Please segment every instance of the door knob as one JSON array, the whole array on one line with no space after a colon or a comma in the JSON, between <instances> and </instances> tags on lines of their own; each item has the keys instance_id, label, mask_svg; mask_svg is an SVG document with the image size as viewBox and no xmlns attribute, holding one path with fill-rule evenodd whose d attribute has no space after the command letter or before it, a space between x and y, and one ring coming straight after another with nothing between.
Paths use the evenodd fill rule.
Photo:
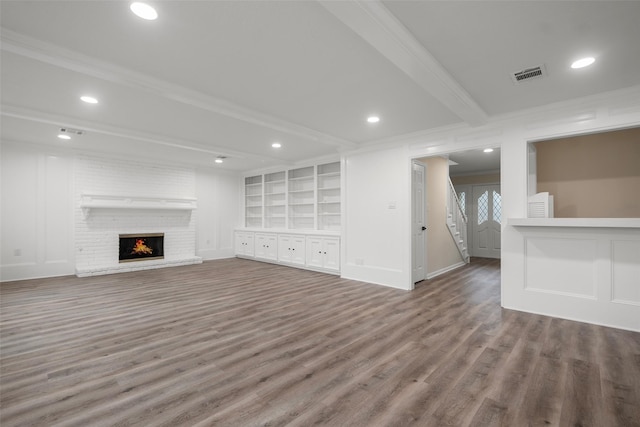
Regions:
<instances>
[{"instance_id":1,"label":"door knob","mask_svg":"<svg viewBox=\"0 0 640 427\"><path fill-rule=\"evenodd\" d=\"M424 227L423 225L421 228L422 231L425 231L426 229L425 225Z\"/></svg>"}]
</instances>

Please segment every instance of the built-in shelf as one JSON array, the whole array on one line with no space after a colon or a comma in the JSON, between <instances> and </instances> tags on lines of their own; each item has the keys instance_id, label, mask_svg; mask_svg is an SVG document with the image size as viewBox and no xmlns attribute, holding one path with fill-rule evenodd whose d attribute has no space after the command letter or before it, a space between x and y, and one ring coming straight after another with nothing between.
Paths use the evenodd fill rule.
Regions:
<instances>
[{"instance_id":1,"label":"built-in shelf","mask_svg":"<svg viewBox=\"0 0 640 427\"><path fill-rule=\"evenodd\" d=\"M596 228L640 228L640 218L508 218L508 225L519 227L573 227Z\"/></svg>"},{"instance_id":2,"label":"built-in shelf","mask_svg":"<svg viewBox=\"0 0 640 427\"><path fill-rule=\"evenodd\" d=\"M149 210L167 210L190 211L197 209L197 199L193 198L166 198L154 197L132 196L111 195L81 194L80 207L87 216L91 210L100 209L126 209Z\"/></svg>"},{"instance_id":3,"label":"built-in shelf","mask_svg":"<svg viewBox=\"0 0 640 427\"><path fill-rule=\"evenodd\" d=\"M341 162L336 162L328 163L253 176L245 177L245 227L257 229L274 229L303 230L307 232L311 230L324 230L334 232L339 232L341 227Z\"/></svg>"},{"instance_id":4,"label":"built-in shelf","mask_svg":"<svg viewBox=\"0 0 640 427\"><path fill-rule=\"evenodd\" d=\"M340 200L341 194L341 175L339 162L335 162L317 166L317 187L318 229L327 230L340 230L341 218Z\"/></svg>"}]
</instances>

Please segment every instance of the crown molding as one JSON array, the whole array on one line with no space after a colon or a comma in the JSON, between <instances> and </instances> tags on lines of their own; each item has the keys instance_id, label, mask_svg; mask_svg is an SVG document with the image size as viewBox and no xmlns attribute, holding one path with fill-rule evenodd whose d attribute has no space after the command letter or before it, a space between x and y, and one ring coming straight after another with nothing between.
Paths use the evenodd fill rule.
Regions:
<instances>
[{"instance_id":1,"label":"crown molding","mask_svg":"<svg viewBox=\"0 0 640 427\"><path fill-rule=\"evenodd\" d=\"M0 48L8 52L113 83L143 91L177 102L248 123L342 149L356 148L356 143L314 130L225 100L204 94L154 77L118 66L53 44L29 37L13 31L2 28L0 33L2 41Z\"/></svg>"},{"instance_id":2,"label":"crown molding","mask_svg":"<svg viewBox=\"0 0 640 427\"><path fill-rule=\"evenodd\" d=\"M453 78L431 54L379 0L367 0L343 1L319 0L320 4L373 47L426 91L439 101L453 113L472 126L479 126L485 124L488 120L488 116L463 87L458 84Z\"/></svg>"}]
</instances>

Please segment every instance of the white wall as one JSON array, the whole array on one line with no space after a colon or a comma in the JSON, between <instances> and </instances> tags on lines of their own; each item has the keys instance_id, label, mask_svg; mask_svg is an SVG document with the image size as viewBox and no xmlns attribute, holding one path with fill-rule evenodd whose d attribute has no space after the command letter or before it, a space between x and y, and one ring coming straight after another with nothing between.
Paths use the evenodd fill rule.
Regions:
<instances>
[{"instance_id":1,"label":"white wall","mask_svg":"<svg viewBox=\"0 0 640 427\"><path fill-rule=\"evenodd\" d=\"M237 174L212 169L195 171L189 167L152 164L128 160L82 156L60 149L21 143L2 142L1 242L0 279L6 281L75 274L78 262L82 270L104 264L99 249L90 248L95 242L113 237L104 227L115 224L121 231L136 226L138 232L160 227L158 221L169 220L162 226L170 231L165 237L172 248L164 257L178 259L192 256L213 259L233 256L232 242L233 232L239 217L239 178ZM151 218L142 212L131 212L118 218L107 212L92 212L87 219L79 206L81 192L154 196L197 197L198 208L192 213L164 214L164 218Z\"/></svg>"},{"instance_id":2,"label":"white wall","mask_svg":"<svg viewBox=\"0 0 640 427\"><path fill-rule=\"evenodd\" d=\"M410 215L410 182L411 164L404 149L391 149L345 155L345 175L343 232L342 239L342 277L348 278L405 289L412 289L411 274L410 229L405 221Z\"/></svg>"},{"instance_id":3,"label":"white wall","mask_svg":"<svg viewBox=\"0 0 640 427\"><path fill-rule=\"evenodd\" d=\"M409 203L410 181L406 179L412 159L470 149L501 146L502 232L502 306L508 308L640 331L640 280L634 283L633 278L640 271L639 256L634 252L640 248L640 230L627 229L610 233L602 230L578 230L578 237L591 241L598 256L584 256L578 262L580 268L575 268L575 254L568 252L546 252L544 267L568 281L581 280L584 266L589 265L595 297L589 298L563 291L563 283L556 282L556 289L536 290L531 284L531 272L527 273L527 265L542 265L526 251L527 237L522 229L508 225L508 218L526 218L528 186L528 142L584 133L591 133L640 125L640 86L629 89L492 119L487 125L475 128L461 127L416 134L395 141L376 152L350 153L347 157L345 257L344 277L372 282L410 290L410 210L402 206ZM400 200L397 211L391 213L385 207L391 199ZM628 255L619 255L624 247L632 252ZM624 298L615 297L616 289ZM363 266L357 264L358 259L365 261ZM609 257L604 261L600 258L603 254Z\"/></svg>"},{"instance_id":4,"label":"white wall","mask_svg":"<svg viewBox=\"0 0 640 427\"><path fill-rule=\"evenodd\" d=\"M196 226L197 237L196 246L196 254L206 260L234 257L234 251L233 230L240 225L240 201L243 189L238 175L229 173L201 169L196 171L196 196L198 200L198 220Z\"/></svg>"},{"instance_id":5,"label":"white wall","mask_svg":"<svg viewBox=\"0 0 640 427\"><path fill-rule=\"evenodd\" d=\"M39 150L8 142L3 142L1 148L1 258L0 279L4 281L25 278L46 277L73 274L75 265L72 240L73 236L73 160L68 154L60 153L55 150Z\"/></svg>"}]
</instances>

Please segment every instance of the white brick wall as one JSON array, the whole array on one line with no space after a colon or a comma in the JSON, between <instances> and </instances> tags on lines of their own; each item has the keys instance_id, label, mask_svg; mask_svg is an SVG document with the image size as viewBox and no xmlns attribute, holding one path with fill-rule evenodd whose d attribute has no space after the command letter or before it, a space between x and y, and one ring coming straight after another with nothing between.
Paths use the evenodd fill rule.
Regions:
<instances>
[{"instance_id":1,"label":"white brick wall","mask_svg":"<svg viewBox=\"0 0 640 427\"><path fill-rule=\"evenodd\" d=\"M92 209L86 213L80 207L81 194L178 198L194 197L196 184L194 171L180 168L146 164L137 162L86 157L76 159L75 210L76 273L80 276L109 273L119 271L132 271L174 265L181 265L201 262L201 258L195 256L196 240L196 211L137 210L121 209ZM165 233L164 250L165 260L140 261L120 264L118 260L118 234L133 233L159 233Z\"/></svg>"}]
</instances>

